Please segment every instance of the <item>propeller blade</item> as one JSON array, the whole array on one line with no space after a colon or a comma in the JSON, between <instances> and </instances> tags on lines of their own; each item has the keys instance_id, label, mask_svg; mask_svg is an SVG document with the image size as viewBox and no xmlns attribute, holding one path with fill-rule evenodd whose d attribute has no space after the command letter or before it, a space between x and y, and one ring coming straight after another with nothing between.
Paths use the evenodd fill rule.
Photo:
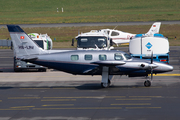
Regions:
<instances>
[{"instance_id":1,"label":"propeller blade","mask_svg":"<svg viewBox=\"0 0 180 120\"><path fill-rule=\"evenodd\" d=\"M151 82L153 79L153 69L151 69Z\"/></svg>"},{"instance_id":2,"label":"propeller blade","mask_svg":"<svg viewBox=\"0 0 180 120\"><path fill-rule=\"evenodd\" d=\"M153 64L153 51L151 54L151 64Z\"/></svg>"},{"instance_id":3,"label":"propeller blade","mask_svg":"<svg viewBox=\"0 0 180 120\"><path fill-rule=\"evenodd\" d=\"M153 79L153 66L151 66L151 78L151 82ZM153 64L153 52L152 50L151 57L151 65Z\"/></svg>"}]
</instances>

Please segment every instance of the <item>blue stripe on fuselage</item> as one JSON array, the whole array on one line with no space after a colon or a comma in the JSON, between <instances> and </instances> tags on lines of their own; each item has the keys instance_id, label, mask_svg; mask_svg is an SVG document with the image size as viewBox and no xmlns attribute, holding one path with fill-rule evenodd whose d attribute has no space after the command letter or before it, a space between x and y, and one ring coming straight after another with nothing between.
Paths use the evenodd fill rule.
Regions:
<instances>
[{"instance_id":1,"label":"blue stripe on fuselage","mask_svg":"<svg viewBox=\"0 0 180 120\"><path fill-rule=\"evenodd\" d=\"M94 69L97 67L99 66L94 64L89 64L85 63L87 64L71 62L57 61L46 61L42 60L44 61L38 60L34 60L36 61L27 61L29 62L40 65L55 69L69 73L74 74L84 74L83 72L87 70Z\"/></svg>"}]
</instances>

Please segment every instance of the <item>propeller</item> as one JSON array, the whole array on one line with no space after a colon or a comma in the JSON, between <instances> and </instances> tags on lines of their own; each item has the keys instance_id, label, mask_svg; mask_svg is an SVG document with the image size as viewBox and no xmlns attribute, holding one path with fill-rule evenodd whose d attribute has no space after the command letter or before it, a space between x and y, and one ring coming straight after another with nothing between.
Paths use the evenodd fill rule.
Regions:
<instances>
[{"instance_id":1,"label":"propeller","mask_svg":"<svg viewBox=\"0 0 180 120\"><path fill-rule=\"evenodd\" d=\"M151 71L151 83L153 79L153 52L152 50L151 57L151 69L150 67Z\"/></svg>"},{"instance_id":2,"label":"propeller","mask_svg":"<svg viewBox=\"0 0 180 120\"><path fill-rule=\"evenodd\" d=\"M151 57L151 61L148 68L151 72L150 71L151 77L151 82L148 80L145 81L144 84L147 88L148 87L150 86L153 79L153 69L159 66L155 64L153 64L153 53L152 51L151 55L150 59ZM142 65L141 64L141 66L142 66Z\"/></svg>"}]
</instances>

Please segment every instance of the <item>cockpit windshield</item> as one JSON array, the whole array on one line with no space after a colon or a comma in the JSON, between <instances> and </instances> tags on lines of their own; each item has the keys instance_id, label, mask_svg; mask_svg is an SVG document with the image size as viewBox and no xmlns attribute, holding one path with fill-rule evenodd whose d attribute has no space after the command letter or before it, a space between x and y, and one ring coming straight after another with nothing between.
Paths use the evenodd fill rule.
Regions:
<instances>
[{"instance_id":1,"label":"cockpit windshield","mask_svg":"<svg viewBox=\"0 0 180 120\"><path fill-rule=\"evenodd\" d=\"M128 60L132 58L129 54L125 53L127 54L124 54L125 58Z\"/></svg>"},{"instance_id":2,"label":"cockpit windshield","mask_svg":"<svg viewBox=\"0 0 180 120\"><path fill-rule=\"evenodd\" d=\"M97 48L97 47L101 49L102 48L107 47L107 38L105 37L78 37L77 42L78 48Z\"/></svg>"}]
</instances>

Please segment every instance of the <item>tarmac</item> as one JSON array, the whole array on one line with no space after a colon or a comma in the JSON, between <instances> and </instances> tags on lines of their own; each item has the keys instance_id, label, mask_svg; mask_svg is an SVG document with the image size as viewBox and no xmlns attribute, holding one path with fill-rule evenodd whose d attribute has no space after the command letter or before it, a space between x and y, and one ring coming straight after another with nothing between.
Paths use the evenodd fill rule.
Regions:
<instances>
[{"instance_id":1,"label":"tarmac","mask_svg":"<svg viewBox=\"0 0 180 120\"><path fill-rule=\"evenodd\" d=\"M13 55L12 51L8 49L4 50L0 50L0 114L0 119L7 120L22 120L26 119L35 120L53 120L66 119L71 120L75 119L86 120L110 120L133 119L150 120L169 119L178 120L180 117L179 110L180 112L180 93L179 95L180 87L180 46L170 47L170 65L173 65L174 71L162 74L154 75L152 85L151 87L144 87L143 83L146 79L144 77L130 78L126 76L114 76L112 80L110 88L101 88L100 81L101 83L101 76L90 76L74 75L50 69L46 72L34 72L30 71L22 72L13 72ZM119 47L123 51L128 51L127 47Z\"/></svg>"}]
</instances>

